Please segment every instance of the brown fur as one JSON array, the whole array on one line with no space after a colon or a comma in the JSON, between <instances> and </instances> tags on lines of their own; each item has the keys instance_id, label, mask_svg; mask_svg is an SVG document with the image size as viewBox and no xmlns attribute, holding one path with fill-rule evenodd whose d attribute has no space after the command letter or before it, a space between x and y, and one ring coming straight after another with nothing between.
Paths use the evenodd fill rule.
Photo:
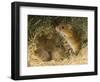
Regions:
<instances>
[{"instance_id":1,"label":"brown fur","mask_svg":"<svg viewBox=\"0 0 100 82\"><path fill-rule=\"evenodd\" d=\"M39 57L42 61L47 61L51 60L51 56L46 50L39 48L41 49L37 49L35 52L35 55Z\"/></svg>"},{"instance_id":2,"label":"brown fur","mask_svg":"<svg viewBox=\"0 0 100 82\"><path fill-rule=\"evenodd\" d=\"M78 54L81 47L81 43L80 39L77 34L73 28L70 24L60 24L56 27L56 31L60 33L67 41L68 43L71 47L76 55Z\"/></svg>"}]
</instances>

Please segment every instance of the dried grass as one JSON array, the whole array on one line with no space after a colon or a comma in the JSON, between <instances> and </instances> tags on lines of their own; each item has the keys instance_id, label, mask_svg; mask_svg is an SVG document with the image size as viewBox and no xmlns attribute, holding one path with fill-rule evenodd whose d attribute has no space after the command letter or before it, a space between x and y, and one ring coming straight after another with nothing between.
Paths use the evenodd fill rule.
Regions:
<instances>
[{"instance_id":1,"label":"dried grass","mask_svg":"<svg viewBox=\"0 0 100 82\"><path fill-rule=\"evenodd\" d=\"M66 58L62 60L56 61L57 60L52 60L43 62L39 57L35 56L35 54L31 46L29 46L28 53L28 66L31 66L29 67L34 66L49 66L62 65L70 65L83 64L87 64L88 62L88 48L86 47L81 49L78 55L77 56L73 55L70 55L69 59L67 58Z\"/></svg>"}]
</instances>

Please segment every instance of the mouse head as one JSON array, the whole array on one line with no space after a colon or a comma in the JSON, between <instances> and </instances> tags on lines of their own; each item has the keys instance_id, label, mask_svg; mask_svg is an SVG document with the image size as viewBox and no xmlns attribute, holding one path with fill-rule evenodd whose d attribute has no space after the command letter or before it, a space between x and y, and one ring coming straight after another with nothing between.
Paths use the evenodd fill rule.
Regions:
<instances>
[{"instance_id":1,"label":"mouse head","mask_svg":"<svg viewBox=\"0 0 100 82\"><path fill-rule=\"evenodd\" d=\"M66 33L67 34L71 34L72 32L72 25L68 24L60 24L56 27L56 31L59 32Z\"/></svg>"}]
</instances>

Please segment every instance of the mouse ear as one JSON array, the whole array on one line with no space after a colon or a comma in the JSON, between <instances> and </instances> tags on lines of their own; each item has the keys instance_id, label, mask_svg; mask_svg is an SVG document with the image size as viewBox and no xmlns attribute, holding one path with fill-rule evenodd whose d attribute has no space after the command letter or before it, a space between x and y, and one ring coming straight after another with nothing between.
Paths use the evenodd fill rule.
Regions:
<instances>
[{"instance_id":1,"label":"mouse ear","mask_svg":"<svg viewBox=\"0 0 100 82\"><path fill-rule=\"evenodd\" d=\"M72 29L72 25L68 24L67 25L68 29Z\"/></svg>"}]
</instances>

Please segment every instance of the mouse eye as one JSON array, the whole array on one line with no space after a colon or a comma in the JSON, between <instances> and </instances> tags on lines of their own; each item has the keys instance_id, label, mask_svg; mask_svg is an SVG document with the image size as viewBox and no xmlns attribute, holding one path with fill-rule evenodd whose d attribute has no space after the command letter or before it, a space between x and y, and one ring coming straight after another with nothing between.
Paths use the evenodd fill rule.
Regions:
<instances>
[{"instance_id":1,"label":"mouse eye","mask_svg":"<svg viewBox=\"0 0 100 82\"><path fill-rule=\"evenodd\" d=\"M64 26L62 26L62 29L64 29Z\"/></svg>"}]
</instances>

